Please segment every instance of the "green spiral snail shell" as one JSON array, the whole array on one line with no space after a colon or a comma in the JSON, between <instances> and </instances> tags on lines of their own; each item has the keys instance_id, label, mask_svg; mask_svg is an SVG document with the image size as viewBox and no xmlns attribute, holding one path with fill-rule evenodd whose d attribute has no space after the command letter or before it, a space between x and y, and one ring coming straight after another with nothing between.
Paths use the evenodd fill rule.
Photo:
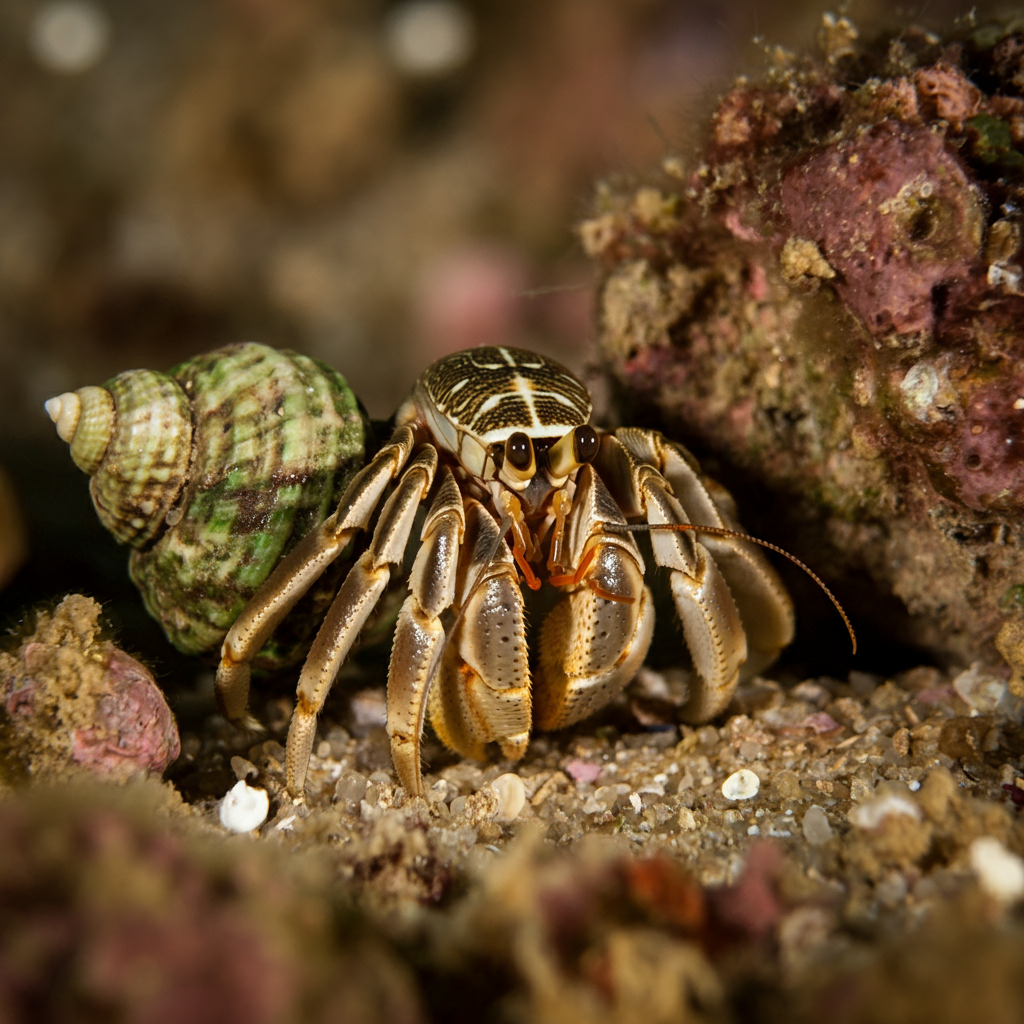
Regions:
<instances>
[{"instance_id":1,"label":"green spiral snail shell","mask_svg":"<svg viewBox=\"0 0 1024 1024\"><path fill-rule=\"evenodd\" d=\"M213 654L250 597L296 541L329 514L350 478L365 462L369 423L341 373L308 357L255 344L237 344L190 359L165 374L147 370L128 370L99 387L85 387L49 400L45 407L77 465L91 477L90 491L99 519L119 541L132 546L128 569L148 609L175 646L189 654ZM259 661L271 668L298 657L318 623L317 609L329 601L330 579L317 592L306 596L267 644Z\"/></svg>"}]
</instances>

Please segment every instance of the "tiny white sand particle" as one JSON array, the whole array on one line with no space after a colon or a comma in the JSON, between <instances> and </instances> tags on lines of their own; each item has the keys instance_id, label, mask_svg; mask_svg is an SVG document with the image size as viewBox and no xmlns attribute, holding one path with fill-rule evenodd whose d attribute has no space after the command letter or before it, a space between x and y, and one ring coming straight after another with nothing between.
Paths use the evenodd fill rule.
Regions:
<instances>
[{"instance_id":1,"label":"tiny white sand particle","mask_svg":"<svg viewBox=\"0 0 1024 1024\"><path fill-rule=\"evenodd\" d=\"M506 773L493 780L490 785L497 795L498 799L498 805L495 817L499 820L510 821L516 818L524 807L526 798L525 787L521 777L514 773Z\"/></svg>"},{"instance_id":2,"label":"tiny white sand particle","mask_svg":"<svg viewBox=\"0 0 1024 1024\"><path fill-rule=\"evenodd\" d=\"M908 783L908 788L913 792L917 792L921 787L921 782L917 780L913 780Z\"/></svg>"},{"instance_id":3,"label":"tiny white sand particle","mask_svg":"<svg viewBox=\"0 0 1024 1024\"><path fill-rule=\"evenodd\" d=\"M721 792L726 799L733 800L745 800L756 796L759 791L760 779L753 771L744 768L733 773L722 784Z\"/></svg>"},{"instance_id":4,"label":"tiny white sand particle","mask_svg":"<svg viewBox=\"0 0 1024 1024\"><path fill-rule=\"evenodd\" d=\"M638 792L633 792L628 798L631 805L636 813L640 813L642 806L642 801Z\"/></svg>"},{"instance_id":5,"label":"tiny white sand particle","mask_svg":"<svg viewBox=\"0 0 1024 1024\"><path fill-rule=\"evenodd\" d=\"M683 806L679 811L678 818L680 828L685 831L691 831L697 828L697 823L696 818L692 810Z\"/></svg>"},{"instance_id":6,"label":"tiny white sand particle","mask_svg":"<svg viewBox=\"0 0 1024 1024\"><path fill-rule=\"evenodd\" d=\"M995 838L987 836L975 839L971 844L969 853L971 865L981 887L992 897L1002 903L1011 904L1024 896L1024 860L1009 851Z\"/></svg>"},{"instance_id":7,"label":"tiny white sand particle","mask_svg":"<svg viewBox=\"0 0 1024 1024\"><path fill-rule=\"evenodd\" d=\"M276 829L285 832L293 831L296 815L291 815L277 823Z\"/></svg>"},{"instance_id":8,"label":"tiny white sand particle","mask_svg":"<svg viewBox=\"0 0 1024 1024\"><path fill-rule=\"evenodd\" d=\"M243 779L237 783L220 802L220 821L225 828L238 833L248 832L256 828L265 821L269 810L269 798L266 790L249 787Z\"/></svg>"}]
</instances>

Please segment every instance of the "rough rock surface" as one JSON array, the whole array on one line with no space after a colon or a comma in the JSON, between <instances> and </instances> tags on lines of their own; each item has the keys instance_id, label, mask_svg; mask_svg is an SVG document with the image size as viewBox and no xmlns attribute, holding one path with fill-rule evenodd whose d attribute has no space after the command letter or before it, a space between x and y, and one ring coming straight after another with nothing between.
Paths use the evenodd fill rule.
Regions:
<instances>
[{"instance_id":1,"label":"rough rock surface","mask_svg":"<svg viewBox=\"0 0 1024 1024\"><path fill-rule=\"evenodd\" d=\"M24 775L50 780L63 779L82 771L107 779L122 781L151 772L159 775L181 752L176 723L163 695L149 671L142 664L100 636L100 605L90 598L71 594L51 613L38 611L35 629L18 648L16 654L0 653L0 742L6 755L0 763L0 780L10 781Z\"/></svg>"},{"instance_id":2,"label":"rough rock surface","mask_svg":"<svg viewBox=\"0 0 1024 1024\"><path fill-rule=\"evenodd\" d=\"M1009 28L968 23L949 39L911 28L893 38L862 42L850 21L825 16L819 56L805 59L777 50L766 78L740 81L720 99L700 148L690 159L668 159L663 179L634 189L606 186L580 235L605 275L600 304L602 350L613 375L636 410L727 465L724 473L764 486L783 510L757 523L836 582L861 619L874 619L882 634L965 664L979 655L997 661L993 640L1006 617L1021 614L1024 573L1024 459L1024 333L1020 210L1024 196L1024 96L1020 72L1024 35Z\"/></svg>"}]
</instances>

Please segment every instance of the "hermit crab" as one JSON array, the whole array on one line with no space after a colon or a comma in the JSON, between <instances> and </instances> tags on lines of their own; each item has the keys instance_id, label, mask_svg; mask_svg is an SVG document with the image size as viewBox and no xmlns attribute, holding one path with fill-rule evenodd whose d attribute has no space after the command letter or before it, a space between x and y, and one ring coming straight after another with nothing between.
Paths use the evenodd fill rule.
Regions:
<instances>
[{"instance_id":1,"label":"hermit crab","mask_svg":"<svg viewBox=\"0 0 1024 1024\"><path fill-rule=\"evenodd\" d=\"M426 718L446 746L478 759L492 740L513 761L524 754L532 727L554 729L579 721L608 702L630 681L648 652L654 624L654 603L633 529L650 529L653 561L665 569L695 672L684 717L701 722L724 710L741 676L764 668L793 637L792 604L778 576L748 538L738 536L732 501L722 488L703 476L690 453L656 432L627 427L605 432L590 425L592 402L586 387L562 365L541 355L503 346L455 352L428 367L396 414L390 439L352 476L364 444L359 411L348 392L317 401L335 417L342 457L320 472L327 482L302 509L323 515L248 595L244 608L232 607L215 684L221 708L232 721L246 721L251 664L278 626L353 540L362 545L321 624L301 672L287 744L287 787L297 799L302 795L319 712L335 676L418 531L419 541L395 631L388 678L387 729L398 779L410 794L422 794L420 744ZM198 522L212 513L192 507L204 490L196 474L210 456L196 446L213 441L208 431L192 438L175 498L155 501L143 527L133 461L119 450L76 460L87 469L114 457L129 492L127 533L142 546L133 557L133 575L140 580L138 564L190 515ZM81 392L52 401L47 408L75 452L77 432L97 418L105 425L121 420L120 391L114 385L97 415ZM159 564L152 574L190 573L191 551L221 546L225 580L255 560L233 556L233 527L212 517L213 541L192 540ZM532 591L552 587L555 601L543 620L531 664L521 581ZM277 471L246 499L262 508L279 490L299 486L299 474ZM185 436L163 447L124 446L167 476L171 449L188 451ZM255 357L258 345L203 356L208 373L221 359ZM262 458L250 445L243 456L218 451L217 458L235 468ZM171 375L184 380L193 404L201 400L194 369ZM345 490L328 516L324 495L337 485L339 466ZM93 476L93 497L103 516L113 503ZM250 442L283 446L272 424ZM221 430L231 427L231 409L224 412ZM167 384L154 389L163 402Z\"/></svg>"}]
</instances>

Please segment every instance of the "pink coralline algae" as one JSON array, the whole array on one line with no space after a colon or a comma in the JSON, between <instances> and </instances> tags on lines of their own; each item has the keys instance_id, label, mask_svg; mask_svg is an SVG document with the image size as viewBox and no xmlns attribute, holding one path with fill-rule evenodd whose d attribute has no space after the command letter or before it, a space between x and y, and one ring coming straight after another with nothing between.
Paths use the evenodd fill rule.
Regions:
<instances>
[{"instance_id":1,"label":"pink coralline algae","mask_svg":"<svg viewBox=\"0 0 1024 1024\"><path fill-rule=\"evenodd\" d=\"M697 153L665 161L662 177L630 192L603 185L595 214L580 227L583 245L604 272L600 296L601 348L622 395L639 415L780 499L762 521L744 509L749 527L765 530L825 573L850 601L863 627L961 661L998 658L993 641L1007 614L1024 615L1024 234L1024 33L996 24L963 23L951 39L908 26L893 38L862 41L850 21L826 15L814 59L770 50L772 65L763 80L740 79L719 102Z\"/></svg>"},{"instance_id":2,"label":"pink coralline algae","mask_svg":"<svg viewBox=\"0 0 1024 1024\"><path fill-rule=\"evenodd\" d=\"M982 195L971 184L956 155L943 137L927 128L885 121L859 136L824 148L787 172L781 187L781 204L792 235L815 240L825 260L836 273L835 291L873 334L881 336L932 331L944 305L957 300L976 272L983 230Z\"/></svg>"},{"instance_id":3,"label":"pink coralline algae","mask_svg":"<svg viewBox=\"0 0 1024 1024\"><path fill-rule=\"evenodd\" d=\"M141 663L98 636L99 604L88 598L72 594L51 614L39 612L35 632L13 655L0 653L0 737L2 741L2 773L10 779L25 775L56 780L81 769L101 778L122 781L144 773L162 773L181 751L175 719L151 674Z\"/></svg>"},{"instance_id":4,"label":"pink coralline algae","mask_svg":"<svg viewBox=\"0 0 1024 1024\"><path fill-rule=\"evenodd\" d=\"M95 725L77 729L74 734L72 756L76 763L87 766L99 775L118 776L126 765L161 773L181 752L173 716L151 674L137 660L110 646L105 667L105 676L110 692L97 695Z\"/></svg>"}]
</instances>

